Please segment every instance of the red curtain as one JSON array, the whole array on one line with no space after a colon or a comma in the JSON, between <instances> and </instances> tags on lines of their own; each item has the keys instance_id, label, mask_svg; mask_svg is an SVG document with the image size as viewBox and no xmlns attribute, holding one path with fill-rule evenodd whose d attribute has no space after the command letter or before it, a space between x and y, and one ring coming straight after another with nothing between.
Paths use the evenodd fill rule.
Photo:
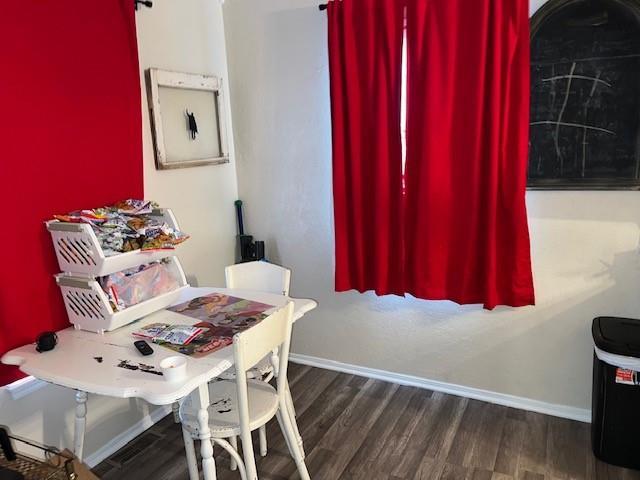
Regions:
<instances>
[{"instance_id":1,"label":"red curtain","mask_svg":"<svg viewBox=\"0 0 640 480\"><path fill-rule=\"evenodd\" d=\"M337 291L353 289L360 291L374 290L379 294L393 293L402 294L404 290L402 255L402 149L400 132L401 68L403 28L403 8L398 8L399 0L352 0L330 2L327 9L333 145L333 184L336 258L335 286Z\"/></svg>"},{"instance_id":2,"label":"red curtain","mask_svg":"<svg viewBox=\"0 0 640 480\"><path fill-rule=\"evenodd\" d=\"M95 2L80 0L22 0L3 3L0 19L0 43L3 73L0 77L0 135L2 188L0 194L5 211L2 245L2 275L0 279L0 354L14 347L34 341L37 334L45 330L56 330L68 325L60 293L52 277L58 270L52 244L43 222L55 213L107 204L125 198L143 196L140 86L133 0L114 0ZM0 367L0 386L20 377L15 368Z\"/></svg>"},{"instance_id":3,"label":"red curtain","mask_svg":"<svg viewBox=\"0 0 640 480\"><path fill-rule=\"evenodd\" d=\"M498 305L522 306L534 303L525 200L529 113L529 53L528 2L521 0L453 0L439 1L407 0L408 97L407 104L406 213L407 292L421 298L452 300L462 304L481 303L489 310Z\"/></svg>"},{"instance_id":4,"label":"red curtain","mask_svg":"<svg viewBox=\"0 0 640 480\"><path fill-rule=\"evenodd\" d=\"M452 300L461 304L481 303L490 310L498 305L522 306L534 303L525 197L529 112L529 57L528 2L520 0L346 0L329 2L329 55L333 132L333 171L336 249L336 290L374 290L379 294L406 292L423 299ZM405 14L408 58L407 99L407 150L403 193L401 172L400 111L402 20Z\"/></svg>"}]
</instances>

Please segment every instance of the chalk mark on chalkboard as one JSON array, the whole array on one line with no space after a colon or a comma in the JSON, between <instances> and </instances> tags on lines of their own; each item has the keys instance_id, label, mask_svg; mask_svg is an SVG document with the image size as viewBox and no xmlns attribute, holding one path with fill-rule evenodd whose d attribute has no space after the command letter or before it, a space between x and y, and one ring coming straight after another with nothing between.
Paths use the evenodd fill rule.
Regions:
<instances>
[{"instance_id":1,"label":"chalk mark on chalkboard","mask_svg":"<svg viewBox=\"0 0 640 480\"><path fill-rule=\"evenodd\" d=\"M555 131L553 137L557 158L559 162L560 172L561 176L564 171L564 158L560 146L560 127L569 127L580 128L583 132L581 146L582 144L582 155L581 176L584 178L586 174L587 138L587 131L592 130L601 132L616 136L616 133L607 129L581 123L576 123L563 121L563 117L566 110L571 92L572 83L574 79L584 80L588 80L593 82L590 92L589 97L583 106L583 118L586 120L591 101L599 83L605 85L610 88L614 88L612 84L606 81L601 79L602 71L598 71L595 77L584 75L574 75L577 63L573 61L569 74L563 75L554 75L552 66L552 76L541 80L544 82L551 82L554 87L557 80L566 80L567 82L562 105L556 121L551 120L530 122L530 125L555 125ZM577 168L577 157L574 163L574 168ZM540 159L538 165L539 169L541 165Z\"/></svg>"},{"instance_id":2,"label":"chalk mark on chalkboard","mask_svg":"<svg viewBox=\"0 0 640 480\"><path fill-rule=\"evenodd\" d=\"M588 80L592 81L599 82L611 88L614 86L606 81L599 78L582 75L560 75L555 77L545 78L540 81L545 82L554 81L564 79L570 79Z\"/></svg>"},{"instance_id":3,"label":"chalk mark on chalkboard","mask_svg":"<svg viewBox=\"0 0 640 480\"><path fill-rule=\"evenodd\" d=\"M598 71L596 75L593 79L593 84L590 93L589 97L583 106L583 119L587 120L588 111L591 101L592 100L598 84L602 71ZM588 143L586 140L587 138L587 133L588 129L583 127L582 155L581 176L583 179L586 174L586 150ZM611 85L606 82L602 82L604 83L611 87Z\"/></svg>"},{"instance_id":4,"label":"chalk mark on chalkboard","mask_svg":"<svg viewBox=\"0 0 640 480\"><path fill-rule=\"evenodd\" d=\"M602 128L589 125L567 122L558 122L550 120L545 121L537 121L529 123L533 126L536 125L557 125L569 127L583 128L591 130L594 130L606 133L612 135L617 135L615 132Z\"/></svg>"},{"instance_id":5,"label":"chalk mark on chalkboard","mask_svg":"<svg viewBox=\"0 0 640 480\"><path fill-rule=\"evenodd\" d=\"M571 67L569 74L567 78L567 84L564 98L562 106L557 119L554 140L557 157L560 162L560 175L562 176L564 169L564 158L562 155L559 144L559 137L561 124L564 113L569 99L572 81L576 66L576 63L574 62Z\"/></svg>"}]
</instances>

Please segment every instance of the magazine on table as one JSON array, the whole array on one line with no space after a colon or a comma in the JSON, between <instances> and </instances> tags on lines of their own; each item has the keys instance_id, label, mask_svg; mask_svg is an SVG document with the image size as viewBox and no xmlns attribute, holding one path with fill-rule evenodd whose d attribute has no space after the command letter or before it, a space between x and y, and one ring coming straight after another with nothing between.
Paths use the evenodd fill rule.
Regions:
<instances>
[{"instance_id":1,"label":"magazine on table","mask_svg":"<svg viewBox=\"0 0 640 480\"><path fill-rule=\"evenodd\" d=\"M215 326L230 328L233 334L243 331L258 323L268 316L267 311L275 308L275 306L218 293L198 297L178 305L168 308L167 310L184 315L194 319L209 323Z\"/></svg>"},{"instance_id":2,"label":"magazine on table","mask_svg":"<svg viewBox=\"0 0 640 480\"><path fill-rule=\"evenodd\" d=\"M201 357L218 350L231 344L233 335L232 331L228 328L224 327L218 327L206 322L201 322L194 325L172 325L164 323L154 323L145 326L132 334L136 337L146 339L154 343L183 354L197 358Z\"/></svg>"},{"instance_id":3,"label":"magazine on table","mask_svg":"<svg viewBox=\"0 0 640 480\"><path fill-rule=\"evenodd\" d=\"M155 323L145 326L132 334L137 337L148 339L155 343L180 353L197 358L204 356L232 344L234 335L247 329L257 324L269 315L265 312L275 308L274 306L217 293L205 295L166 309L200 321L193 325L172 325L164 323Z\"/></svg>"},{"instance_id":4,"label":"magazine on table","mask_svg":"<svg viewBox=\"0 0 640 480\"><path fill-rule=\"evenodd\" d=\"M170 343L178 345L187 345L203 332L203 329L197 326L187 325L172 325L164 323L154 323L144 327L133 333L134 336L150 340L156 343Z\"/></svg>"}]
</instances>

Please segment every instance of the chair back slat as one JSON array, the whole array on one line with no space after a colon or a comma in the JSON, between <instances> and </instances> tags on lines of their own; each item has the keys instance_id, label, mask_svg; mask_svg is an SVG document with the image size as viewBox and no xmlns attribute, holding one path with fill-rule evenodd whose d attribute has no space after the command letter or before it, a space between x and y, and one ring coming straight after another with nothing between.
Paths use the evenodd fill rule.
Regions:
<instances>
[{"instance_id":1,"label":"chair back slat","mask_svg":"<svg viewBox=\"0 0 640 480\"><path fill-rule=\"evenodd\" d=\"M289 301L286 306L281 308L258 324L243 332L236 334L233 339L234 355L236 370L236 386L238 394L238 412L243 448L244 459L247 472L247 478L251 480L258 480L254 454L251 443L248 389L246 371L254 366L268 353L279 346L281 352L279 362L280 374L277 379L277 387L279 408L285 408L286 378L293 314L293 302Z\"/></svg>"},{"instance_id":2,"label":"chair back slat","mask_svg":"<svg viewBox=\"0 0 640 480\"><path fill-rule=\"evenodd\" d=\"M277 265L262 261L254 261L227 266L225 269L226 287L228 288L259 291L278 294L288 296L290 283L291 271L288 269Z\"/></svg>"},{"instance_id":3,"label":"chair back slat","mask_svg":"<svg viewBox=\"0 0 640 480\"><path fill-rule=\"evenodd\" d=\"M286 367L291 337L293 310L294 303L290 301L286 306L279 309L256 325L234 336L233 341L236 371L246 371L252 368L275 349L279 348L281 353L279 357L279 371L283 373L278 376L286 379Z\"/></svg>"}]
</instances>

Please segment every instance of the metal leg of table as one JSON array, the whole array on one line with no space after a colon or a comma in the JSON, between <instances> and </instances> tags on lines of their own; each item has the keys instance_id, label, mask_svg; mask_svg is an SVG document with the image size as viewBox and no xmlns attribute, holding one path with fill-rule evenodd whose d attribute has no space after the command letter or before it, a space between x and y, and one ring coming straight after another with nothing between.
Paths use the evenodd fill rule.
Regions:
<instances>
[{"instance_id":1,"label":"metal leg of table","mask_svg":"<svg viewBox=\"0 0 640 480\"><path fill-rule=\"evenodd\" d=\"M215 461L213 455L213 447L211 439L211 433L208 422L209 418L208 409L210 400L209 395L208 385L206 382L191 393L193 407L197 413L198 425L198 436L201 443L202 468L204 476L204 480L216 480L216 472Z\"/></svg>"},{"instance_id":2,"label":"metal leg of table","mask_svg":"<svg viewBox=\"0 0 640 480\"><path fill-rule=\"evenodd\" d=\"M83 455L84 440L86 428L87 401L88 395L85 391L76 391L75 397L76 401L75 416L74 441L74 453L78 459L83 460Z\"/></svg>"}]
</instances>

